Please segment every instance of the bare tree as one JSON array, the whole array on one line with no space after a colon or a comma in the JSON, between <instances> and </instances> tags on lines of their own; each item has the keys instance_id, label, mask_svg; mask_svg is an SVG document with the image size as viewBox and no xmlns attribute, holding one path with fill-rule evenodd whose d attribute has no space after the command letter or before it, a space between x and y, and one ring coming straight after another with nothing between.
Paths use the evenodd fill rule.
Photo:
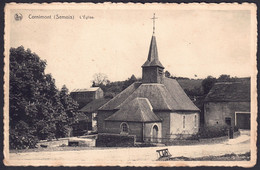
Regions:
<instances>
[{"instance_id":1,"label":"bare tree","mask_svg":"<svg viewBox=\"0 0 260 170\"><path fill-rule=\"evenodd\" d=\"M105 85L109 83L108 76L106 74L102 73L97 73L93 75L92 87L93 86L94 87L102 85Z\"/></svg>"}]
</instances>

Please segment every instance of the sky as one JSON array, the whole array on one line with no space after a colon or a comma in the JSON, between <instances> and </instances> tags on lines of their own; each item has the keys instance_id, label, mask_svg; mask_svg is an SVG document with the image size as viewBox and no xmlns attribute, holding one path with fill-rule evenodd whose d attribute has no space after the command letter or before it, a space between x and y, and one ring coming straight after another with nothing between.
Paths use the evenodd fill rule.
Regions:
<instances>
[{"instance_id":1,"label":"sky","mask_svg":"<svg viewBox=\"0 0 260 170\"><path fill-rule=\"evenodd\" d=\"M91 82L95 73L105 73L110 81L120 81L125 80L133 74L137 77L141 77L142 72L141 65L146 61L153 30L153 21L151 20L154 12L157 18L155 22L155 33L157 44L159 59L165 68L174 76L180 76L192 78L204 78L210 75L216 77L222 74L228 74L232 76L243 77L251 75L252 46L252 31L251 14L249 10L205 9L179 9L178 7L168 8L147 8L144 6L141 8L119 9L120 8L63 9L19 9L11 10L10 16L19 13L23 15L23 19L17 22L12 16L10 21L10 47L14 47L23 46L38 54L40 58L47 61L46 73L51 73L59 89L65 84L70 91L76 88L87 88L91 86ZM51 15L52 19L30 19L29 16L36 16L40 15L45 16ZM53 15L66 16L74 16L74 20L68 19L53 19ZM94 17L93 19L78 19L82 15Z\"/></svg>"}]
</instances>

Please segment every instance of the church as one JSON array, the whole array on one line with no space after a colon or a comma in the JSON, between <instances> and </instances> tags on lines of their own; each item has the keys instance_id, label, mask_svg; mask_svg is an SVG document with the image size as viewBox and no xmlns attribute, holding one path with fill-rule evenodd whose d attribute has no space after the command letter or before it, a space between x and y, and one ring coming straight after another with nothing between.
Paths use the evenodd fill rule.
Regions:
<instances>
[{"instance_id":1,"label":"church","mask_svg":"<svg viewBox=\"0 0 260 170\"><path fill-rule=\"evenodd\" d=\"M142 66L142 81L134 83L124 90L101 107L98 109L98 133L133 135L135 136L137 142L143 142L162 143L177 139L183 139L198 133L199 127L199 120L200 111L189 98L176 80L164 76L164 67L159 60L155 35L153 30L153 34L151 39L149 51L147 59Z\"/></svg>"}]
</instances>

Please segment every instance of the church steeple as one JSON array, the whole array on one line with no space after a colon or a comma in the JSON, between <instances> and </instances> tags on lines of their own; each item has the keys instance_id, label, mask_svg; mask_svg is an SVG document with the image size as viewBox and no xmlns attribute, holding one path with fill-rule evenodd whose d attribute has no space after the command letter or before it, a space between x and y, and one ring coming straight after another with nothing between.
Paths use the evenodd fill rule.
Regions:
<instances>
[{"instance_id":1,"label":"church steeple","mask_svg":"<svg viewBox=\"0 0 260 170\"><path fill-rule=\"evenodd\" d=\"M151 41L147 60L146 61L142 66L143 73L142 75L142 79L143 83L162 83L163 79L163 71L164 67L159 60L158 55L157 45L156 42L156 38L154 34L155 32L155 24L154 22L156 18L155 19L155 14L153 18L153 33Z\"/></svg>"},{"instance_id":2,"label":"church steeple","mask_svg":"<svg viewBox=\"0 0 260 170\"><path fill-rule=\"evenodd\" d=\"M146 61L143 65L142 67L154 66L158 66L162 68L164 68L160 61L159 62L158 53L157 47L155 34L154 36L153 34L150 44L150 46L147 60Z\"/></svg>"}]
</instances>

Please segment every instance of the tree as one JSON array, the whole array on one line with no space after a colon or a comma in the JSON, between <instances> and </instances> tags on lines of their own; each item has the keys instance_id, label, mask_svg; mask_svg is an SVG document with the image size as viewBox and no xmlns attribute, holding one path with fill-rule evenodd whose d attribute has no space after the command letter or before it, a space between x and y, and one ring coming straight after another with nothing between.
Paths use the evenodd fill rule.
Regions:
<instances>
[{"instance_id":1,"label":"tree","mask_svg":"<svg viewBox=\"0 0 260 170\"><path fill-rule=\"evenodd\" d=\"M60 134L61 129L68 125L68 118L67 113L70 107L65 104L67 103L61 100L61 96L55 85L55 81L50 74L46 74L44 73L46 66L46 61L40 59L38 55L32 53L29 49L25 50L22 46L10 49L10 71L9 94L9 113L10 135L10 145L11 149L18 148L34 147L37 141L37 140L50 139L61 136L66 134Z\"/></svg>"},{"instance_id":2,"label":"tree","mask_svg":"<svg viewBox=\"0 0 260 170\"><path fill-rule=\"evenodd\" d=\"M123 87L122 85L121 91L128 87L129 86L133 83L137 81L137 77L136 79L135 75L132 75L131 77L124 81L123 82Z\"/></svg>"},{"instance_id":3,"label":"tree","mask_svg":"<svg viewBox=\"0 0 260 170\"><path fill-rule=\"evenodd\" d=\"M56 129L57 127L56 133L56 137L62 137L69 136L69 135L71 128L72 125L78 122L79 113L78 112L78 103L74 100L73 100L69 94L68 89L64 84L60 92L59 93L59 98L62 105L64 109L65 114L63 118L59 119L61 120L56 123Z\"/></svg>"},{"instance_id":4,"label":"tree","mask_svg":"<svg viewBox=\"0 0 260 170\"><path fill-rule=\"evenodd\" d=\"M166 70L165 73L165 77L170 78L171 76L170 72Z\"/></svg>"},{"instance_id":5,"label":"tree","mask_svg":"<svg viewBox=\"0 0 260 170\"><path fill-rule=\"evenodd\" d=\"M99 87L99 86L108 84L109 82L107 75L103 73L98 73L94 74L92 83L92 87Z\"/></svg>"},{"instance_id":6,"label":"tree","mask_svg":"<svg viewBox=\"0 0 260 170\"><path fill-rule=\"evenodd\" d=\"M10 129L23 130L19 128L15 128L19 122L23 122L25 128L28 126L30 136L31 135L35 135L39 139L47 138L52 137L55 130L53 124L53 120L56 108L52 107L55 102L55 96L57 91L54 84L54 81L50 75L44 73L46 65L46 61L41 60L37 55L33 53L28 49L26 50L21 46L16 49L12 48L10 50L10 90L9 88L10 96ZM45 121L43 122L50 122L44 126L40 126L40 120Z\"/></svg>"},{"instance_id":7,"label":"tree","mask_svg":"<svg viewBox=\"0 0 260 170\"><path fill-rule=\"evenodd\" d=\"M223 74L219 76L218 81L221 82L226 82L231 81L231 79L230 75Z\"/></svg>"},{"instance_id":8,"label":"tree","mask_svg":"<svg viewBox=\"0 0 260 170\"><path fill-rule=\"evenodd\" d=\"M217 81L216 78L212 77L213 76L208 76L207 78L202 81L202 85L204 93L204 94L208 94L208 93L215 83Z\"/></svg>"}]
</instances>

